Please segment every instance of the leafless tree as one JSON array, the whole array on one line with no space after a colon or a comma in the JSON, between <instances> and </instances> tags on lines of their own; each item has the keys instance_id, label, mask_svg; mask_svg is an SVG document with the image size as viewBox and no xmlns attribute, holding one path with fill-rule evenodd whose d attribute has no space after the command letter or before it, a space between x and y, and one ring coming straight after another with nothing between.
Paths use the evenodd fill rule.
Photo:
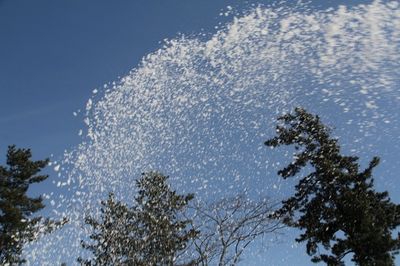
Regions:
<instances>
[{"instance_id":1,"label":"leafless tree","mask_svg":"<svg viewBox=\"0 0 400 266\"><path fill-rule=\"evenodd\" d=\"M271 218L277 204L271 202L267 199L263 199L256 201L248 199L244 194L237 196L220 200L211 204L202 204L200 201L190 207L193 211L192 225L196 230L200 231L200 235L194 240L192 248L198 254L197 265L207 266L208 265L237 265L244 251L256 238L264 236L268 234L276 234L284 226L279 220Z\"/></svg>"}]
</instances>

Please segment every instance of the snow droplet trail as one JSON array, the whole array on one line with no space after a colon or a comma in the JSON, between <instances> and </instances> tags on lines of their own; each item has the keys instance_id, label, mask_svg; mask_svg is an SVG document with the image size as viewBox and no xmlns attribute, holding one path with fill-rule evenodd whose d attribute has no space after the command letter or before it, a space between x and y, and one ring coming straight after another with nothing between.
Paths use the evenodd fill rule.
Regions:
<instances>
[{"instance_id":1,"label":"snow droplet trail","mask_svg":"<svg viewBox=\"0 0 400 266\"><path fill-rule=\"evenodd\" d=\"M98 199L104 199L108 191L113 191L118 198L130 203L135 194L134 180L143 171L158 170L170 176L177 190L196 193L200 199L247 190L250 195L265 193L277 197L285 193L276 174L277 167L268 162L272 155L262 143L274 133L275 117L300 105L319 115L332 126L337 126L334 133L346 137L341 143L349 150L354 149L360 154L375 155L378 146L389 141L393 143L391 152L399 152L399 118L400 93L399 89L400 39L400 8L397 2L374 1L370 4L319 11L304 6L256 7L236 17L208 39L182 36L165 42L163 47L145 57L140 65L119 81L102 89L94 89L92 98L87 102L85 120L87 127L81 135L83 139L81 144L65 154L62 164L54 167L65 178L55 190L60 198L52 197L51 205L60 206L53 211L55 216L68 216L72 222L62 230L46 237L33 246L27 255L29 261L40 261L42 265L51 265L68 257L77 258L80 254L80 240L83 235L82 226L84 213L98 209ZM377 138L384 133L385 139ZM386 151L379 151L383 157Z\"/></svg>"}]
</instances>

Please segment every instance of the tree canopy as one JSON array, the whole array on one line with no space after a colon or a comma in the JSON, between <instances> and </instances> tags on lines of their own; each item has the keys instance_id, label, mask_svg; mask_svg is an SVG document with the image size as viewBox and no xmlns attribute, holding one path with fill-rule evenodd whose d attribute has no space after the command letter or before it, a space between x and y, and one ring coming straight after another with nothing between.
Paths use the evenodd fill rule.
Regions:
<instances>
[{"instance_id":1,"label":"tree canopy","mask_svg":"<svg viewBox=\"0 0 400 266\"><path fill-rule=\"evenodd\" d=\"M101 215L100 219L88 215L85 219L85 223L90 226L91 232L90 238L91 242L81 241L83 248L91 252L94 258L90 259L86 259L78 258L78 262L84 265L124 265L135 264L130 253L131 247L133 243L129 236L129 229L134 223L134 219L133 214L126 205L116 200L114 194L110 193L106 201L101 201Z\"/></svg>"},{"instance_id":2,"label":"tree canopy","mask_svg":"<svg viewBox=\"0 0 400 266\"><path fill-rule=\"evenodd\" d=\"M41 196L35 197L31 197L27 195L28 190L31 184L41 182L49 177L46 175L41 175L40 172L48 163L49 159L35 161L31 160L32 154L29 149L18 149L14 146L9 146L6 161L6 166L0 166L0 264L18 264L25 261L21 256L23 245L34 240L38 236L39 230L39 224L44 223L49 231L55 224L49 220L45 220L40 216L32 216L37 212L45 207Z\"/></svg>"},{"instance_id":3,"label":"tree canopy","mask_svg":"<svg viewBox=\"0 0 400 266\"><path fill-rule=\"evenodd\" d=\"M180 257L191 240L197 236L198 232L189 227L191 221L185 218L183 214L189 201L193 199L193 194L180 195L173 191L167 181L168 177L156 172L145 173L137 182L138 194L132 207L128 207L115 199L110 193L108 200L102 203L100 220L88 215L86 222L92 228L91 243L83 241L82 246L93 253L93 259L88 260L78 259L82 264L89 265L189 265L192 261L181 261Z\"/></svg>"},{"instance_id":4,"label":"tree canopy","mask_svg":"<svg viewBox=\"0 0 400 266\"><path fill-rule=\"evenodd\" d=\"M331 137L329 128L322 124L319 117L311 114L301 108L296 108L294 113L284 115L278 119L281 123L276 128L277 136L264 142L267 146L274 147L285 145L294 146L295 150L293 161L277 173L285 178L297 176L310 169L308 174L300 178L298 183L295 187L295 194L282 202L282 207L276 212L276 216L285 218L286 224L304 230L296 240L300 242L307 241L307 253L313 257L312 262L318 262L322 261L330 265L343 265L343 258L348 254L353 254L352 259L357 265L394 265L394 256L400 248L400 236L393 237L395 228L400 224L400 206L391 202L387 192L376 192L374 188L374 181L372 177L372 171L379 163L379 157L373 157L366 169L361 171L357 156L346 156L341 154L337 139ZM323 246L328 252L324 255L319 248Z\"/></svg>"}]
</instances>

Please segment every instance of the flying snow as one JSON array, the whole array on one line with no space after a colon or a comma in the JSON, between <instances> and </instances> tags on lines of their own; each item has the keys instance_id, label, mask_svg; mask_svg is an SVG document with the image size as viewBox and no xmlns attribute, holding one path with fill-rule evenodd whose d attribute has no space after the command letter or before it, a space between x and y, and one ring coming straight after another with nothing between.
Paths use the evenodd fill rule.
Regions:
<instances>
[{"instance_id":1,"label":"flying snow","mask_svg":"<svg viewBox=\"0 0 400 266\"><path fill-rule=\"evenodd\" d=\"M345 149L356 151L358 155L374 156L378 146L392 142L390 153L399 153L400 101L399 83L400 45L400 8L397 2L374 1L370 4L319 11L303 6L256 7L235 17L212 36L187 37L183 35L165 42L160 49L144 57L141 64L120 80L93 92L92 98L88 100L84 117L86 125L81 144L65 153L62 163L53 168L61 173L60 181L51 200L55 215L69 217L70 224L33 245L27 255L28 261L41 261L43 265L54 265L55 261L80 255L80 239L85 235L82 228L83 215L98 208L98 202L111 190L120 199L130 203L135 195L135 180L142 171L158 170L170 176L175 188L182 192L195 192L197 197L205 200L226 194L247 191L249 197L266 193L278 197L285 193L281 181L276 175L277 165L270 150L263 146L263 142L274 133L275 118L299 105L317 114L335 129ZM387 150L381 150L379 156L389 155Z\"/></svg>"}]
</instances>

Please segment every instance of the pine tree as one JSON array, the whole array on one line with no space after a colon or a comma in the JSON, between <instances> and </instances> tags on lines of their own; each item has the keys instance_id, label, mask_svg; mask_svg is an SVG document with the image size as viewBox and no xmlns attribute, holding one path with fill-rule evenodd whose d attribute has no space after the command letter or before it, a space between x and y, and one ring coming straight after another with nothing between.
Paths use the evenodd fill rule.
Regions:
<instances>
[{"instance_id":1,"label":"pine tree","mask_svg":"<svg viewBox=\"0 0 400 266\"><path fill-rule=\"evenodd\" d=\"M136 233L139 238L144 240L137 251L141 260L151 265L175 265L180 252L186 248L190 240L194 239L199 232L192 229L187 229L191 221L183 218L181 214L185 209L189 201L194 198L194 194L183 195L179 195L173 190L172 190L167 182L168 177L159 173L151 172L142 175L142 178L137 181L137 186L139 190L138 195L136 198L137 216L140 223Z\"/></svg>"},{"instance_id":2,"label":"pine tree","mask_svg":"<svg viewBox=\"0 0 400 266\"><path fill-rule=\"evenodd\" d=\"M132 239L129 238L129 232L135 224L135 219L131 210L126 205L119 201L116 201L114 194L110 193L106 201L101 201L100 216L98 221L94 216L87 216L85 219L85 223L90 226L92 232L89 238L93 241L89 242L81 241L82 247L93 253L93 259L86 259L78 258L78 262L84 265L94 265L98 266L105 265L139 265L136 261L132 261L133 256L129 256L130 250L133 244Z\"/></svg>"},{"instance_id":3,"label":"pine tree","mask_svg":"<svg viewBox=\"0 0 400 266\"><path fill-rule=\"evenodd\" d=\"M90 237L92 243L83 242L82 246L93 254L93 260L77 259L81 264L90 265L189 265L192 260L186 261L179 258L185 250L190 241L199 234L195 229L188 229L191 221L183 216L188 202L193 199L193 194L179 195L171 189L167 181L168 177L158 173L151 172L143 174L137 182L138 194L132 207L128 207L120 202L116 202L111 193L107 202L102 202L101 215L99 220L89 216L85 222L93 229Z\"/></svg>"},{"instance_id":4,"label":"pine tree","mask_svg":"<svg viewBox=\"0 0 400 266\"><path fill-rule=\"evenodd\" d=\"M322 124L319 118L297 107L294 114L287 114L277 119L284 123L276 127L277 136L265 142L267 146L274 147L285 145L292 145L296 150L293 161L278 172L284 179L295 176L306 170L312 170L309 174L301 178L296 186L296 192L293 196L282 202L282 208L276 212L276 217L285 218L286 224L304 231L296 240L300 242L307 241L307 252L312 258L313 263L322 261L329 265L343 265L343 258L348 254L352 254L352 260L358 265L394 265L394 256L400 248L400 234L393 239L393 231L400 223L400 206L391 202L387 192L375 192L373 183L372 172L379 162L379 158L373 158L366 169L362 170L357 162L359 158L354 156L345 156L341 154L338 140L330 137L330 130ZM327 250L327 254L323 254L318 247L322 246Z\"/></svg>"},{"instance_id":5,"label":"pine tree","mask_svg":"<svg viewBox=\"0 0 400 266\"><path fill-rule=\"evenodd\" d=\"M14 146L9 146L8 149L6 161L7 166L0 166L0 264L18 264L25 261L21 257L23 245L35 239L39 231L38 225L44 220L39 216L32 217L32 215L45 207L41 196L32 198L26 194L31 184L43 182L49 176L38 174L48 163L48 159L36 161L31 160L32 155L30 149L18 149ZM55 225L48 219L43 222L50 228Z\"/></svg>"}]
</instances>

